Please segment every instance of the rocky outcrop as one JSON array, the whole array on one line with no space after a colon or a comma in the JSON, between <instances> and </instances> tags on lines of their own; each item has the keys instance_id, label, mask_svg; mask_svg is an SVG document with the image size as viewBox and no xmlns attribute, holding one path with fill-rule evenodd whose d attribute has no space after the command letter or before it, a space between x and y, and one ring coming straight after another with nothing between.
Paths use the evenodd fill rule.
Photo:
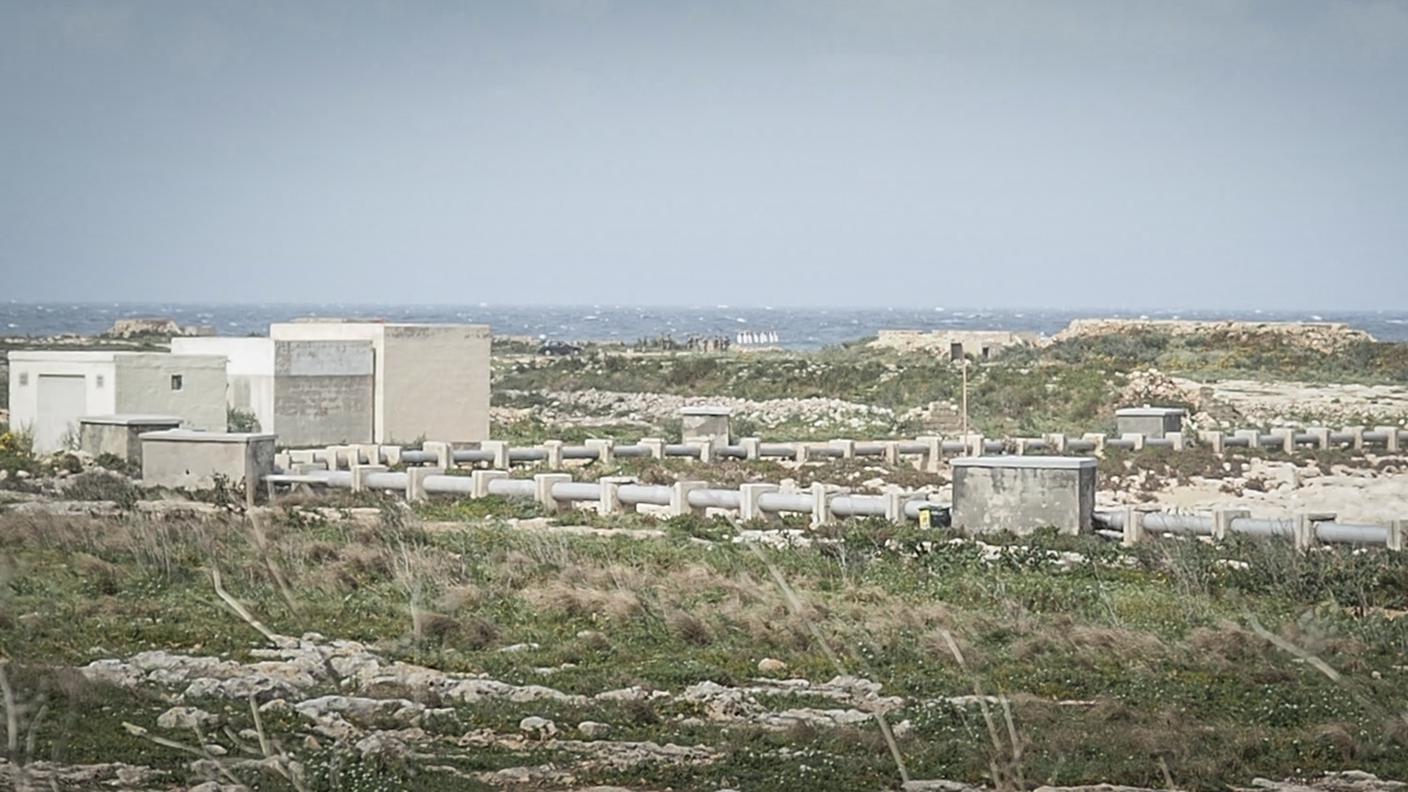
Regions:
<instances>
[{"instance_id":1,"label":"rocky outcrop","mask_svg":"<svg viewBox=\"0 0 1408 792\"><path fill-rule=\"evenodd\" d=\"M1336 351L1354 343L1375 340L1370 334L1341 323L1319 322L1273 322L1113 319L1077 319L1050 339L1055 343L1102 336L1153 333L1175 336L1209 336L1229 343L1274 342L1324 352Z\"/></svg>"}]
</instances>

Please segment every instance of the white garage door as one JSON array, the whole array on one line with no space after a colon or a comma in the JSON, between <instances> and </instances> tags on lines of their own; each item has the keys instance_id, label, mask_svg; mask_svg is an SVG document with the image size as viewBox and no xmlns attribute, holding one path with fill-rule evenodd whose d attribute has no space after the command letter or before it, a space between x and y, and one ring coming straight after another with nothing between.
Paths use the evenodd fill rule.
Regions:
<instances>
[{"instance_id":1,"label":"white garage door","mask_svg":"<svg viewBox=\"0 0 1408 792\"><path fill-rule=\"evenodd\" d=\"M50 452L61 449L66 435L76 436L79 418L86 414L86 401L85 378L80 375L40 375L37 379L38 416L34 428L34 443L37 451Z\"/></svg>"}]
</instances>

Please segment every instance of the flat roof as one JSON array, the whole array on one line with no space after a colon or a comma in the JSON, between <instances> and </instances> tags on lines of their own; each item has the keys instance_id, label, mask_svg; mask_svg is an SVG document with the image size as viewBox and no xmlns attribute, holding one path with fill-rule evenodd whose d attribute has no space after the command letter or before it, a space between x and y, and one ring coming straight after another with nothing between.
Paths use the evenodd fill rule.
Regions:
<instances>
[{"instance_id":1,"label":"flat roof","mask_svg":"<svg viewBox=\"0 0 1408 792\"><path fill-rule=\"evenodd\" d=\"M714 405L690 405L680 408L680 415L697 416L731 416L732 412L732 408L726 406Z\"/></svg>"},{"instance_id":2,"label":"flat roof","mask_svg":"<svg viewBox=\"0 0 1408 792\"><path fill-rule=\"evenodd\" d=\"M147 425L168 425L179 426L183 420L180 416L148 414L113 414L110 415L84 416L79 419L80 423L138 426Z\"/></svg>"},{"instance_id":3,"label":"flat roof","mask_svg":"<svg viewBox=\"0 0 1408 792\"><path fill-rule=\"evenodd\" d=\"M1161 417L1173 414L1183 415L1187 413L1186 409L1178 407L1159 407L1146 406L1142 407L1135 407L1121 408L1116 410L1116 417Z\"/></svg>"},{"instance_id":4,"label":"flat roof","mask_svg":"<svg viewBox=\"0 0 1408 792\"><path fill-rule=\"evenodd\" d=\"M8 359L13 362L112 362L118 359L149 359L182 363L212 363L219 361L223 366L224 356L215 354L186 354L155 351L115 350L68 350L49 349L45 350L17 350L8 352Z\"/></svg>"},{"instance_id":5,"label":"flat roof","mask_svg":"<svg viewBox=\"0 0 1408 792\"><path fill-rule=\"evenodd\" d=\"M266 439L274 440L277 434L271 433L240 433L212 432L184 429L169 429L165 430L144 433L139 436L143 440L182 442L242 443Z\"/></svg>"},{"instance_id":6,"label":"flat roof","mask_svg":"<svg viewBox=\"0 0 1408 792\"><path fill-rule=\"evenodd\" d=\"M1054 456L992 455L994 456L961 457L953 458L950 463L956 467L1006 468L1029 469L1054 469L1058 470L1079 469L1095 469L1099 463L1094 457Z\"/></svg>"}]
</instances>

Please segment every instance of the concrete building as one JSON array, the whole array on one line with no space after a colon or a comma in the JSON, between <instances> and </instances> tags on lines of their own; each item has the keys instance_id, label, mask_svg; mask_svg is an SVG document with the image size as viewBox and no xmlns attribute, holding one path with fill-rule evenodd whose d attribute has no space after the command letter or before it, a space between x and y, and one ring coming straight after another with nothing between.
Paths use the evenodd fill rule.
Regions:
<instances>
[{"instance_id":1,"label":"concrete building","mask_svg":"<svg viewBox=\"0 0 1408 792\"><path fill-rule=\"evenodd\" d=\"M1097 459L1084 457L998 456L959 457L952 461L953 479L952 525L958 530L969 533L1009 532L1022 535L1053 526L1062 533L1087 533L1091 532L1095 498Z\"/></svg>"},{"instance_id":2,"label":"concrete building","mask_svg":"<svg viewBox=\"0 0 1408 792\"><path fill-rule=\"evenodd\" d=\"M1147 437L1162 438L1169 434L1182 432L1186 410L1182 408L1156 407L1146 406L1116 409L1117 429L1119 434L1141 434Z\"/></svg>"},{"instance_id":3,"label":"concrete building","mask_svg":"<svg viewBox=\"0 0 1408 792\"><path fill-rule=\"evenodd\" d=\"M971 331L949 330L922 331L917 330L880 330L871 346L906 352L919 352L938 353L956 361L971 356L984 360L1009 347L1034 345L1037 341L1037 336L1027 333L1018 333L1006 331Z\"/></svg>"},{"instance_id":4,"label":"concrete building","mask_svg":"<svg viewBox=\"0 0 1408 792\"><path fill-rule=\"evenodd\" d=\"M188 429L222 431L226 428L225 391L225 358L216 356L104 351L17 351L9 353L10 425L33 433L35 451L49 454L63 449L67 442L77 442L80 417L129 413L172 415L179 418Z\"/></svg>"},{"instance_id":5,"label":"concrete building","mask_svg":"<svg viewBox=\"0 0 1408 792\"><path fill-rule=\"evenodd\" d=\"M406 443L421 439L459 443L484 441L489 437L490 329L484 325L400 324L369 321L335 320L307 320L271 325L270 336L275 341L369 341L373 354L372 443Z\"/></svg>"},{"instance_id":6,"label":"concrete building","mask_svg":"<svg viewBox=\"0 0 1408 792\"><path fill-rule=\"evenodd\" d=\"M108 453L124 461L141 464L141 434L180 428L181 419L174 416L123 414L103 416L85 416L80 419L80 449L95 458Z\"/></svg>"},{"instance_id":7,"label":"concrete building","mask_svg":"<svg viewBox=\"0 0 1408 792\"><path fill-rule=\"evenodd\" d=\"M273 472L275 435L266 433L195 432L181 429L145 433L141 435L142 479L145 485L199 490L213 487L217 476L222 477L233 486L245 485L254 486L265 476Z\"/></svg>"},{"instance_id":8,"label":"concrete building","mask_svg":"<svg viewBox=\"0 0 1408 792\"><path fill-rule=\"evenodd\" d=\"M174 337L171 342L171 349L174 354L220 355L225 357L227 382L226 401L228 407L254 414L261 431L273 431L274 350L270 339L263 337L209 337Z\"/></svg>"},{"instance_id":9,"label":"concrete building","mask_svg":"<svg viewBox=\"0 0 1408 792\"><path fill-rule=\"evenodd\" d=\"M283 340L253 336L249 338L194 338L173 340L173 350L225 355L227 362L227 402L231 408L249 411L255 416L260 431L278 434L279 444L291 447L348 443L371 443L373 432L375 358L372 343L366 340Z\"/></svg>"}]
</instances>

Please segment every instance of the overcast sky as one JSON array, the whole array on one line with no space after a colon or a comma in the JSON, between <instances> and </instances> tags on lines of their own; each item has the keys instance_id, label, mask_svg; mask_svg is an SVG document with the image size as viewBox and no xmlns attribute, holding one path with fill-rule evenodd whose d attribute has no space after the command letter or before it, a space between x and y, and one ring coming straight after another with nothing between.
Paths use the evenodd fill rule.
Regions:
<instances>
[{"instance_id":1,"label":"overcast sky","mask_svg":"<svg viewBox=\"0 0 1408 792\"><path fill-rule=\"evenodd\" d=\"M10 299L837 305L1097 306L1247 308L1393 308L1408 304L1408 0L1108 2L889 0L443 2L57 2L0 0L0 274Z\"/></svg>"}]
</instances>

